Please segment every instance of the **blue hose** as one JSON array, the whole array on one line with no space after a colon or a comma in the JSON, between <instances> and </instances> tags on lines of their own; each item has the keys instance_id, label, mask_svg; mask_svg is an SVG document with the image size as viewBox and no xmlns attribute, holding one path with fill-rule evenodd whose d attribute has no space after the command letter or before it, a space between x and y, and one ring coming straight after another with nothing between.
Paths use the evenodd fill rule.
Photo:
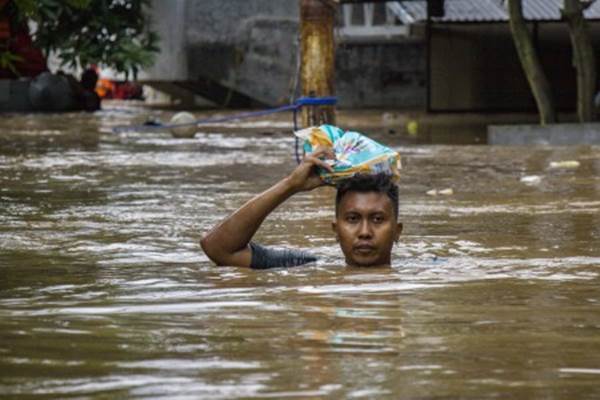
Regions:
<instances>
[{"instance_id":1,"label":"blue hose","mask_svg":"<svg viewBox=\"0 0 600 400\"><path fill-rule=\"evenodd\" d=\"M332 96L327 97L300 97L292 104L258 111L241 113L223 117L213 117L201 119L186 123L172 124L165 124L153 122L140 125L117 126L112 129L114 133L152 131L199 125L204 124L228 122L241 119L254 118L286 111L293 111L293 121L294 131L298 131L297 112L304 106L333 105L337 104L337 98ZM295 136L295 157L298 164L302 161L299 152L299 140Z\"/></svg>"}]
</instances>

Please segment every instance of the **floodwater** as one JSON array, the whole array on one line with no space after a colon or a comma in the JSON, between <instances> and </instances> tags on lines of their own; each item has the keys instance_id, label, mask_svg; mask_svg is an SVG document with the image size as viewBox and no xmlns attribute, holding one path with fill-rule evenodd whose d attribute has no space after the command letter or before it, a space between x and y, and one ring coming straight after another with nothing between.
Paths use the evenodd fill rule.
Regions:
<instances>
[{"instance_id":1,"label":"floodwater","mask_svg":"<svg viewBox=\"0 0 600 400\"><path fill-rule=\"evenodd\" d=\"M334 193L328 187L295 196L267 219L255 238L259 243L306 248L321 256L319 264L285 270L257 271L211 265L197 243L204 231L293 168L293 140L282 120L239 124L200 130L193 140L174 139L166 132L110 133L113 125L141 122L143 111L111 110L92 114L1 116L0 126L0 398L128 398L209 399L261 398L474 399L600 399L600 147L495 147L468 145L429 145L398 135L374 135L402 153L401 218L406 228L390 269L347 269L330 231ZM550 168L550 162L579 160L578 169ZM428 196L429 190L453 189L453 195Z\"/></svg>"}]
</instances>

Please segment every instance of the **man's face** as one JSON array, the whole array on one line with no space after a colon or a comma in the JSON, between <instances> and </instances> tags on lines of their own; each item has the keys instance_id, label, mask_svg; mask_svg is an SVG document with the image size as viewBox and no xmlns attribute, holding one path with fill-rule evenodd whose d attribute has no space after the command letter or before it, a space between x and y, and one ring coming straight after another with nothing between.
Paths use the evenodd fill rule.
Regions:
<instances>
[{"instance_id":1,"label":"man's face","mask_svg":"<svg viewBox=\"0 0 600 400\"><path fill-rule=\"evenodd\" d=\"M338 206L338 213L332 226L346 259L346 263L351 266L377 266L390 265L391 251L394 243L398 238L402 229L402 224L396 222L392 201L386 194L377 192L356 192L350 191L343 196Z\"/></svg>"}]
</instances>

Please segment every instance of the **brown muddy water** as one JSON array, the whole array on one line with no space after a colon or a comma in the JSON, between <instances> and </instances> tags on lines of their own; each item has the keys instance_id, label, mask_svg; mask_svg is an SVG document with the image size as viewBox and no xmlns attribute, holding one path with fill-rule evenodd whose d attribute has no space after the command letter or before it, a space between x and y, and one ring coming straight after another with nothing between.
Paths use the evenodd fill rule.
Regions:
<instances>
[{"instance_id":1,"label":"brown muddy water","mask_svg":"<svg viewBox=\"0 0 600 400\"><path fill-rule=\"evenodd\" d=\"M251 129L236 133L228 126L201 129L192 140L173 139L165 132L112 134L111 126L138 121L143 111L114 110L91 114L1 116L0 127L0 398L130 398L207 399L263 398L472 399L599 399L600 393L600 147L510 147L423 145L392 135L375 135L402 153L401 216L406 231L394 254L394 267L387 269L348 269L330 231L334 191L327 188L296 196L276 211L260 229L256 240L264 244L308 248L322 257L318 264L286 270L258 271L212 266L197 244L202 232L293 168L292 138L280 121L237 124ZM576 169L551 169L551 161L579 160ZM454 195L427 196L428 190L452 188Z\"/></svg>"}]
</instances>

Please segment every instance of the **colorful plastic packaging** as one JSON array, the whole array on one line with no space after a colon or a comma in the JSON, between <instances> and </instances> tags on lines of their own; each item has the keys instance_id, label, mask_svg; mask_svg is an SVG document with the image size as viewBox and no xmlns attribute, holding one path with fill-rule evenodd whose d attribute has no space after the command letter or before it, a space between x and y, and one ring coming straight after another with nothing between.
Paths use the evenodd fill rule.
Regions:
<instances>
[{"instance_id":1,"label":"colorful plastic packaging","mask_svg":"<svg viewBox=\"0 0 600 400\"><path fill-rule=\"evenodd\" d=\"M319 169L319 175L326 183L334 184L341 180L348 178L358 173L365 173L370 174L385 173L390 175L395 182L400 178L401 159L398 153L358 132L344 131L338 127L330 125L322 125L318 127L311 127L295 132L296 137L304 140L304 149L306 153L310 153L320 146L331 147L336 157L332 162L333 173L323 169Z\"/></svg>"}]
</instances>

